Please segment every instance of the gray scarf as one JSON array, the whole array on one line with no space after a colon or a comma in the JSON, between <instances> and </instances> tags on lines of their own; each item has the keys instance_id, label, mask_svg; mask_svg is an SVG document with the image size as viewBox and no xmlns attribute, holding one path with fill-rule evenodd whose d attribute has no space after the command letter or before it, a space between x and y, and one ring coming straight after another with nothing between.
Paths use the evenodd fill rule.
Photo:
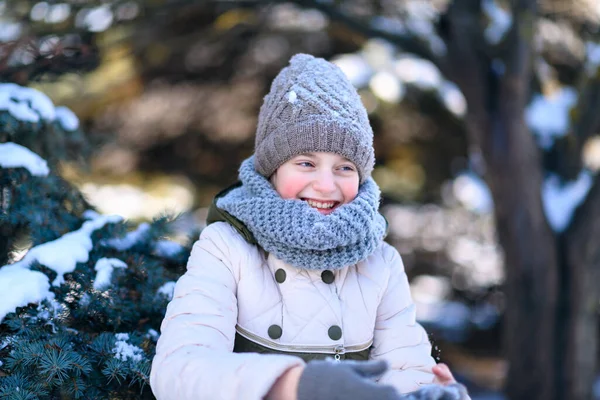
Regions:
<instances>
[{"instance_id":1,"label":"gray scarf","mask_svg":"<svg viewBox=\"0 0 600 400\"><path fill-rule=\"evenodd\" d=\"M360 185L357 197L351 202L341 205L329 215L323 215L303 201L294 199L282 199L268 180L255 171L253 155L241 164L239 177L243 185L232 190L217 200L217 206L242 221L252 233L261 247L294 267L313 270L338 269L355 264L372 254L382 241L386 230L386 221L378 211L380 191L376 183L370 177Z\"/></svg>"}]
</instances>

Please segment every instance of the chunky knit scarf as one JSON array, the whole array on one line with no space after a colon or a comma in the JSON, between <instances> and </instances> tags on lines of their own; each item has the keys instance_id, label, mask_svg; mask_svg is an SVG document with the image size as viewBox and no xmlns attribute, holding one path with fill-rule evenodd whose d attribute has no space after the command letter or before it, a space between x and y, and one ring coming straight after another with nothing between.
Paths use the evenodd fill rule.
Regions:
<instances>
[{"instance_id":1,"label":"chunky knit scarf","mask_svg":"<svg viewBox=\"0 0 600 400\"><path fill-rule=\"evenodd\" d=\"M356 263L372 254L383 240L386 228L386 223L382 215L378 213L380 191L376 183L370 177L360 185L357 197L351 202L341 205L329 215L323 215L303 201L295 199L282 199L268 180L255 171L253 156L242 162L239 177L243 185L232 190L217 200L217 206L242 221L252 233L261 247L287 263L298 268L318 270L331 269L339 269Z\"/></svg>"}]
</instances>

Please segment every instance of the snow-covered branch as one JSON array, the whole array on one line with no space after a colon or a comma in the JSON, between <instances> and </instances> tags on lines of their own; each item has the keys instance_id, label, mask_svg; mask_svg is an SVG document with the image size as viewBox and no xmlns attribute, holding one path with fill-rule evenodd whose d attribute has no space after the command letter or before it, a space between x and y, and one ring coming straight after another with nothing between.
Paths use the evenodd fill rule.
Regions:
<instances>
[{"instance_id":1,"label":"snow-covered branch","mask_svg":"<svg viewBox=\"0 0 600 400\"><path fill-rule=\"evenodd\" d=\"M16 119L24 122L35 123L39 123L41 119L47 122L57 121L65 130L70 131L78 129L79 125L79 120L72 111L65 107L61 106L55 107L49 97L37 90L30 88L24 87L11 83L0 84L0 110L6 110Z\"/></svg>"},{"instance_id":2,"label":"snow-covered branch","mask_svg":"<svg viewBox=\"0 0 600 400\"><path fill-rule=\"evenodd\" d=\"M31 174L35 176L47 176L49 173L49 169L46 161L38 155L25 147L11 142L6 143L0 143L0 168L18 168L20 167L28 169Z\"/></svg>"},{"instance_id":3,"label":"snow-covered branch","mask_svg":"<svg viewBox=\"0 0 600 400\"><path fill-rule=\"evenodd\" d=\"M33 262L37 262L56 272L57 276L52 283L53 286L58 286L64 282L64 274L74 271L77 263L87 262L93 245L90 237L93 232L108 223L117 223L123 219L118 216L99 216L92 220L86 221L80 229L70 232L55 240L31 248L23 258L18 262L0 267L0 321L10 312L14 311L16 307L25 306L30 303L37 303L45 299L55 298L51 292L48 277L40 272L30 270L29 268Z\"/></svg>"},{"instance_id":4,"label":"snow-covered branch","mask_svg":"<svg viewBox=\"0 0 600 400\"><path fill-rule=\"evenodd\" d=\"M421 24L417 26L408 24L408 25L403 24L399 21L387 19L375 18L372 24L364 23L341 11L335 6L326 2L315 0L296 0L295 3L305 7L317 9L327 15L330 19L341 23L356 33L362 34L369 38L377 37L386 40L407 52L412 53L424 59L431 61L441 70L445 73L446 69L443 56L445 52L445 45L442 39L435 34L432 27L427 28L427 35L424 35L423 29L416 29L425 25Z\"/></svg>"}]
</instances>

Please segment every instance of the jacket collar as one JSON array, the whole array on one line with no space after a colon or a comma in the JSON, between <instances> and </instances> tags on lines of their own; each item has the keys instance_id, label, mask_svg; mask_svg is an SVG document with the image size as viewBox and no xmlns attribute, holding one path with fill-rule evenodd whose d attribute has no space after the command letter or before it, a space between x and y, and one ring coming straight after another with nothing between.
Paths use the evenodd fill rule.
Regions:
<instances>
[{"instance_id":1,"label":"jacket collar","mask_svg":"<svg viewBox=\"0 0 600 400\"><path fill-rule=\"evenodd\" d=\"M237 182L218 193L213 200L209 208L206 224L209 225L215 222L226 222L234 228L249 244L258 245L258 243L250 230L246 227L244 223L226 211L217 206L217 200L225 195L230 191L242 185L240 181Z\"/></svg>"}]
</instances>

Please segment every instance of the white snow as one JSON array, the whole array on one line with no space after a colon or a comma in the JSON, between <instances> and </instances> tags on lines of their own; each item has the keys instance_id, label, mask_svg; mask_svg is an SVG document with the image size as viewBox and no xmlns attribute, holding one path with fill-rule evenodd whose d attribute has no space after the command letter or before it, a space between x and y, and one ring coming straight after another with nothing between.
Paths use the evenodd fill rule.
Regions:
<instances>
[{"instance_id":1,"label":"white snow","mask_svg":"<svg viewBox=\"0 0 600 400\"><path fill-rule=\"evenodd\" d=\"M122 238L114 238L104 241L103 244L114 248L120 251L128 250L141 240L146 235L150 228L150 225L147 223L141 223L136 230L129 232Z\"/></svg>"},{"instance_id":2,"label":"white snow","mask_svg":"<svg viewBox=\"0 0 600 400\"><path fill-rule=\"evenodd\" d=\"M367 85L373 73L372 69L364 57L358 54L344 54L333 59L332 62L340 68L355 88L361 88Z\"/></svg>"},{"instance_id":3,"label":"white snow","mask_svg":"<svg viewBox=\"0 0 600 400\"><path fill-rule=\"evenodd\" d=\"M462 93L454 83L445 80L437 67L430 61L408 54L395 55L395 51L387 42L380 40L370 40L359 53L342 55L333 61L344 73L355 87L361 88L367 85L376 97L388 102L395 103L400 102L404 96L406 84L414 85L422 90L433 90L449 111L459 117L463 117L467 110L467 103Z\"/></svg>"},{"instance_id":4,"label":"white snow","mask_svg":"<svg viewBox=\"0 0 600 400\"><path fill-rule=\"evenodd\" d=\"M393 74L387 71L379 71L371 79L369 83L370 88L376 96L385 101L392 103L397 103L401 101L405 92L404 86L400 80Z\"/></svg>"},{"instance_id":5,"label":"white snow","mask_svg":"<svg viewBox=\"0 0 600 400\"><path fill-rule=\"evenodd\" d=\"M469 285L477 287L483 287L502 283L504 279L504 272L502 268L503 262L503 255L497 247L496 243L485 242L479 238L470 238L467 236L458 236L449 241L446 249L446 253L449 259L461 267L465 274Z\"/></svg>"},{"instance_id":6,"label":"white snow","mask_svg":"<svg viewBox=\"0 0 600 400\"><path fill-rule=\"evenodd\" d=\"M562 232L569 224L575 210L583 201L592 185L593 178L590 172L582 170L576 180L572 182L561 184L559 177L555 175L549 175L545 180L542 187L542 197L544 210L549 223L555 232Z\"/></svg>"},{"instance_id":7,"label":"white snow","mask_svg":"<svg viewBox=\"0 0 600 400\"><path fill-rule=\"evenodd\" d=\"M188 211L192 208L194 196L192 191L185 181L172 181L161 186L161 191L154 188L146 188L129 184L98 184L86 181L81 187L81 191L95 208L104 214L117 214L122 216L126 219L152 219L159 213L163 213L166 209L171 213L183 213Z\"/></svg>"},{"instance_id":8,"label":"white snow","mask_svg":"<svg viewBox=\"0 0 600 400\"><path fill-rule=\"evenodd\" d=\"M89 305L91 300L91 298L89 294L88 293L84 293L81 297L79 303L80 305L85 307Z\"/></svg>"},{"instance_id":9,"label":"white snow","mask_svg":"<svg viewBox=\"0 0 600 400\"><path fill-rule=\"evenodd\" d=\"M47 176L50 172L46 161L38 155L25 147L11 142L0 143L0 167L5 168L17 168L22 167L28 169L31 174L35 176Z\"/></svg>"},{"instance_id":10,"label":"white snow","mask_svg":"<svg viewBox=\"0 0 600 400\"><path fill-rule=\"evenodd\" d=\"M21 121L35 123L39 122L40 117L25 103L17 101L18 100L14 94L17 90L21 89L21 87L15 84L0 84L0 110L7 110L12 116Z\"/></svg>"},{"instance_id":11,"label":"white snow","mask_svg":"<svg viewBox=\"0 0 600 400\"><path fill-rule=\"evenodd\" d=\"M467 111L467 103L462 93L454 83L448 81L444 81L439 89L439 95L448 110L457 116L461 117L465 115Z\"/></svg>"},{"instance_id":12,"label":"white snow","mask_svg":"<svg viewBox=\"0 0 600 400\"><path fill-rule=\"evenodd\" d=\"M137 362L142 360L144 355L143 350L136 346L126 343L129 339L129 335L125 333L119 333L115 335L115 346L112 350L116 358L120 360L125 361L131 360Z\"/></svg>"},{"instance_id":13,"label":"white snow","mask_svg":"<svg viewBox=\"0 0 600 400\"><path fill-rule=\"evenodd\" d=\"M111 276L114 268L127 268L127 264L121 260L116 258L100 258L96 263L94 268L97 272L95 279L94 278L93 288L97 290L103 290L110 285Z\"/></svg>"},{"instance_id":14,"label":"white snow","mask_svg":"<svg viewBox=\"0 0 600 400\"><path fill-rule=\"evenodd\" d=\"M269 29L273 29L279 31L292 31L296 32L301 31L309 32L320 31L326 28L329 22L328 17L322 12L313 8L304 8L290 2L282 2L278 4L274 4L265 23Z\"/></svg>"},{"instance_id":15,"label":"white snow","mask_svg":"<svg viewBox=\"0 0 600 400\"><path fill-rule=\"evenodd\" d=\"M5 90L9 91L11 97L25 104L26 104L42 118L51 121L55 119L55 111L53 103L47 95L35 89L21 86L14 84L0 84L0 93Z\"/></svg>"},{"instance_id":16,"label":"white snow","mask_svg":"<svg viewBox=\"0 0 600 400\"><path fill-rule=\"evenodd\" d=\"M93 210L87 210L81 215L86 219L91 220L100 217L101 214Z\"/></svg>"},{"instance_id":17,"label":"white snow","mask_svg":"<svg viewBox=\"0 0 600 400\"><path fill-rule=\"evenodd\" d=\"M128 1L118 5L116 12L116 15L119 20L131 20L138 16L140 12L140 5L133 1Z\"/></svg>"},{"instance_id":18,"label":"white snow","mask_svg":"<svg viewBox=\"0 0 600 400\"><path fill-rule=\"evenodd\" d=\"M27 269L20 266L11 265L7 265L0 268L0 323L6 315L15 311L17 307L22 307L32 303L38 303L49 298L53 298L53 294L49 291L50 287L47 276L40 272Z\"/></svg>"},{"instance_id":19,"label":"white snow","mask_svg":"<svg viewBox=\"0 0 600 400\"><path fill-rule=\"evenodd\" d=\"M392 34L399 35L406 34L407 30L403 22L397 18L393 18L382 16L376 16L371 19L371 27Z\"/></svg>"},{"instance_id":20,"label":"white snow","mask_svg":"<svg viewBox=\"0 0 600 400\"><path fill-rule=\"evenodd\" d=\"M6 336L0 343L0 350L4 349L6 347L10 344L15 340L14 336Z\"/></svg>"},{"instance_id":21,"label":"white snow","mask_svg":"<svg viewBox=\"0 0 600 400\"><path fill-rule=\"evenodd\" d=\"M50 23L60 23L66 20L69 16L71 12L71 6L67 3L52 4L45 14L45 22Z\"/></svg>"},{"instance_id":22,"label":"white snow","mask_svg":"<svg viewBox=\"0 0 600 400\"><path fill-rule=\"evenodd\" d=\"M577 94L576 90L570 87L563 87L547 97L539 94L535 95L532 101L527 107L525 113L525 118L528 125L538 137L539 144L544 148L549 148L553 143L555 137L564 136L567 132L569 125L569 110L576 104L577 98Z\"/></svg>"},{"instance_id":23,"label":"white snow","mask_svg":"<svg viewBox=\"0 0 600 400\"><path fill-rule=\"evenodd\" d=\"M495 0L483 0L483 9L485 13L490 20L489 24L485 30L484 35L488 42L492 44L498 44L512 25L512 16L506 11L503 8L499 7Z\"/></svg>"},{"instance_id":24,"label":"white snow","mask_svg":"<svg viewBox=\"0 0 600 400\"><path fill-rule=\"evenodd\" d=\"M159 334L156 330L152 329L149 329L146 335L146 337L150 338L151 339L155 342L157 341L160 335Z\"/></svg>"},{"instance_id":25,"label":"white snow","mask_svg":"<svg viewBox=\"0 0 600 400\"><path fill-rule=\"evenodd\" d=\"M408 14L408 17L406 23L409 30L414 34L424 40L427 41L432 52L438 55L445 55L447 51L444 41L439 37L435 31L434 24L439 17L439 13L434 6L430 2L416 1L410 1L405 3L405 8Z\"/></svg>"},{"instance_id":26,"label":"white snow","mask_svg":"<svg viewBox=\"0 0 600 400\"><path fill-rule=\"evenodd\" d=\"M81 228L75 231L70 232L55 240L41 244L30 249L24 257L19 261L10 265L9 267L27 269L35 261L51 269L57 273L57 277L52 283L53 286L58 286L64 282L64 274L74 272L77 262L87 262L89 258L89 252L93 246L90 236L94 231L102 227L107 223L117 223L123 219L119 216L101 216L93 220L84 222ZM8 296L14 295L9 291L1 294Z\"/></svg>"},{"instance_id":27,"label":"white snow","mask_svg":"<svg viewBox=\"0 0 600 400\"><path fill-rule=\"evenodd\" d=\"M164 283L157 291L157 293L166 297L169 301L172 300L173 295L176 282L172 281L171 281Z\"/></svg>"},{"instance_id":28,"label":"white snow","mask_svg":"<svg viewBox=\"0 0 600 400\"><path fill-rule=\"evenodd\" d=\"M172 257L180 253L184 248L183 246L178 243L172 241L166 240L160 240L155 243L154 248L154 252L160 257L168 257L166 258Z\"/></svg>"},{"instance_id":29,"label":"white snow","mask_svg":"<svg viewBox=\"0 0 600 400\"><path fill-rule=\"evenodd\" d=\"M397 48L387 41L377 38L367 40L359 54L368 64L372 68L376 71L390 68L397 52Z\"/></svg>"},{"instance_id":30,"label":"white snow","mask_svg":"<svg viewBox=\"0 0 600 400\"><path fill-rule=\"evenodd\" d=\"M101 5L103 6L96 7L92 9L85 9L80 11L77 19L82 22L79 23L92 32L101 32L106 30L112 25L114 17L113 13L108 5Z\"/></svg>"},{"instance_id":31,"label":"white snow","mask_svg":"<svg viewBox=\"0 0 600 400\"><path fill-rule=\"evenodd\" d=\"M75 114L68 108L63 106L59 106L55 108L56 118L60 124L64 129L68 131L73 131L79 128L79 120Z\"/></svg>"},{"instance_id":32,"label":"white snow","mask_svg":"<svg viewBox=\"0 0 600 400\"><path fill-rule=\"evenodd\" d=\"M418 303L416 309L417 321L434 324L438 327L453 331L454 330L462 330L466 328L470 319L471 312L467 305L459 302L449 301L441 301L443 302L430 303Z\"/></svg>"},{"instance_id":33,"label":"white snow","mask_svg":"<svg viewBox=\"0 0 600 400\"><path fill-rule=\"evenodd\" d=\"M430 304L442 301L450 294L452 287L450 279L446 277L427 275L418 275L410 282L410 289L413 300L417 302Z\"/></svg>"},{"instance_id":34,"label":"white snow","mask_svg":"<svg viewBox=\"0 0 600 400\"><path fill-rule=\"evenodd\" d=\"M297 98L297 95L293 90L288 93L288 102L291 103L295 103Z\"/></svg>"},{"instance_id":35,"label":"white snow","mask_svg":"<svg viewBox=\"0 0 600 400\"><path fill-rule=\"evenodd\" d=\"M404 56L394 62L394 73L404 82L413 84L423 89L434 89L439 87L442 83L442 77L437 67L430 61L410 56Z\"/></svg>"},{"instance_id":36,"label":"white snow","mask_svg":"<svg viewBox=\"0 0 600 400\"><path fill-rule=\"evenodd\" d=\"M589 41L586 44L586 52L587 56L586 65L586 70L588 74L592 75L596 74L600 65L600 43L597 43Z\"/></svg>"},{"instance_id":37,"label":"white snow","mask_svg":"<svg viewBox=\"0 0 600 400\"><path fill-rule=\"evenodd\" d=\"M30 12L30 16L31 20L36 21L40 21L44 19L45 19L46 15L48 12L49 8L49 4L46 2L38 2L31 8Z\"/></svg>"},{"instance_id":38,"label":"white snow","mask_svg":"<svg viewBox=\"0 0 600 400\"><path fill-rule=\"evenodd\" d=\"M466 172L459 175L453 182L453 193L457 200L459 200L464 207L471 211L479 213L490 213L493 209L493 201L490 190L482 179L472 172Z\"/></svg>"},{"instance_id":39,"label":"white snow","mask_svg":"<svg viewBox=\"0 0 600 400\"><path fill-rule=\"evenodd\" d=\"M39 40L39 48L40 54L45 55L49 55L54 53L58 47L60 43L60 38L56 35L49 35Z\"/></svg>"},{"instance_id":40,"label":"white snow","mask_svg":"<svg viewBox=\"0 0 600 400\"><path fill-rule=\"evenodd\" d=\"M22 27L20 23L2 21L0 24L0 42L8 42L16 40L20 37L22 31Z\"/></svg>"},{"instance_id":41,"label":"white snow","mask_svg":"<svg viewBox=\"0 0 600 400\"><path fill-rule=\"evenodd\" d=\"M60 106L55 108L50 98L43 93L35 89L21 86L11 83L0 84L0 110L6 110L15 118L25 122L36 123L40 121L40 118L50 122L58 118L60 124L66 130L73 130L78 128L79 122L75 114L66 107Z\"/></svg>"}]
</instances>

